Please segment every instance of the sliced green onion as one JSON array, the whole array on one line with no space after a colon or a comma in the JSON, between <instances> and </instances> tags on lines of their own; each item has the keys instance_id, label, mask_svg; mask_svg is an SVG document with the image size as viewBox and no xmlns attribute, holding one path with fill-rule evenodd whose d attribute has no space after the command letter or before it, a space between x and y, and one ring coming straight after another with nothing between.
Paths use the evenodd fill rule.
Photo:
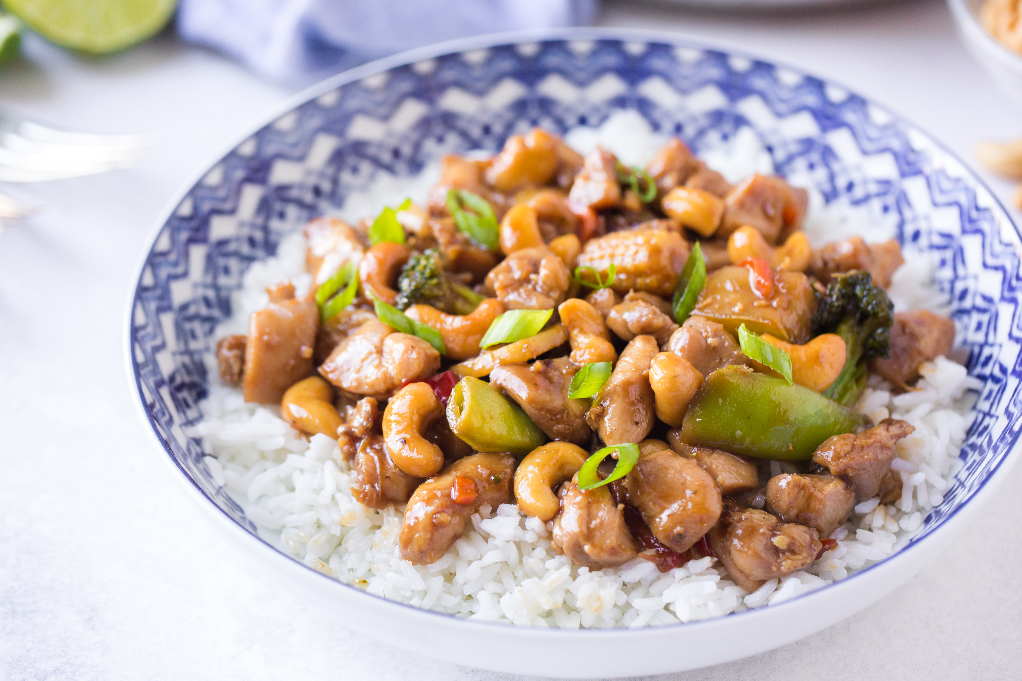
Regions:
<instances>
[{"instance_id":1,"label":"sliced green onion","mask_svg":"<svg viewBox=\"0 0 1022 681\"><path fill-rule=\"evenodd\" d=\"M637 444L620 444L600 449L590 456L577 473L577 482L579 489L584 491L594 489L626 476L634 467L639 458L639 448ZM606 478L601 480L598 475L598 468L601 462L614 452L618 452L618 461L611 474Z\"/></svg>"},{"instance_id":2,"label":"sliced green onion","mask_svg":"<svg viewBox=\"0 0 1022 681\"><path fill-rule=\"evenodd\" d=\"M619 163L617 169L617 178L619 182L628 182L631 188L643 203L649 203L655 199L657 195L657 188L655 183L651 176L642 168L635 166L627 168ZM644 191L640 189L640 178L645 184L646 188Z\"/></svg>"},{"instance_id":3,"label":"sliced green onion","mask_svg":"<svg viewBox=\"0 0 1022 681\"><path fill-rule=\"evenodd\" d=\"M511 310L500 315L493 321L480 342L480 347L485 348L498 344L509 343L531 337L539 333L552 316L553 310Z\"/></svg>"},{"instance_id":4,"label":"sliced green onion","mask_svg":"<svg viewBox=\"0 0 1022 681\"><path fill-rule=\"evenodd\" d=\"M598 290L610 287L613 283L616 276L616 267L614 263L609 264L607 280L604 281L597 270L590 266L579 266L575 268L573 275L577 282L584 286ZM593 280L587 281L582 275L587 272L591 273Z\"/></svg>"},{"instance_id":5,"label":"sliced green onion","mask_svg":"<svg viewBox=\"0 0 1022 681\"><path fill-rule=\"evenodd\" d=\"M786 380L789 385L793 385L791 359L787 352L763 340L757 335L749 331L743 323L738 330L739 342L743 353L752 359L767 366L777 372Z\"/></svg>"},{"instance_id":6,"label":"sliced green onion","mask_svg":"<svg viewBox=\"0 0 1022 681\"><path fill-rule=\"evenodd\" d=\"M492 208L486 200L479 196L465 190L457 189L450 189L447 195L446 204L459 230L467 235L477 243L495 252L499 247L499 238L498 225Z\"/></svg>"},{"instance_id":7,"label":"sliced green onion","mask_svg":"<svg viewBox=\"0 0 1022 681\"><path fill-rule=\"evenodd\" d=\"M404 200L396 210L388 206L383 209L368 231L368 236L372 245L382 242L392 242L401 244L406 243L404 229L396 217L396 212L408 209L411 205L411 198Z\"/></svg>"},{"instance_id":8,"label":"sliced green onion","mask_svg":"<svg viewBox=\"0 0 1022 681\"><path fill-rule=\"evenodd\" d=\"M22 22L13 16L0 12L0 64L14 59L19 53L23 26Z\"/></svg>"},{"instance_id":9,"label":"sliced green onion","mask_svg":"<svg viewBox=\"0 0 1022 681\"><path fill-rule=\"evenodd\" d=\"M568 397L573 399L594 397L609 378L612 372L612 363L608 362L588 363L577 372L570 382Z\"/></svg>"},{"instance_id":10,"label":"sliced green onion","mask_svg":"<svg viewBox=\"0 0 1022 681\"><path fill-rule=\"evenodd\" d=\"M375 312L378 318L396 331L413 335L428 342L442 355L447 355L446 347L439 332L431 327L411 319L399 310L371 294L373 299Z\"/></svg>"},{"instance_id":11,"label":"sliced green onion","mask_svg":"<svg viewBox=\"0 0 1022 681\"><path fill-rule=\"evenodd\" d=\"M673 304L675 320L679 324L683 324L694 308L706 281L706 264L700 244L696 242L680 274L674 296Z\"/></svg>"},{"instance_id":12,"label":"sliced green onion","mask_svg":"<svg viewBox=\"0 0 1022 681\"><path fill-rule=\"evenodd\" d=\"M319 309L322 321L325 322L333 317L353 302L358 289L358 268L350 261L344 264L341 268L317 289L315 300Z\"/></svg>"}]
</instances>

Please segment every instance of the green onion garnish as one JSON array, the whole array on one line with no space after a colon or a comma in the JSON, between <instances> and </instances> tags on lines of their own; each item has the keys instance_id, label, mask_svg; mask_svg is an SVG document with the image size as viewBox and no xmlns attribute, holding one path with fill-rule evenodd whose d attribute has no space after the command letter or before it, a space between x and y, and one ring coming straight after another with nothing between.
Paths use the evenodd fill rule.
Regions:
<instances>
[{"instance_id":1,"label":"green onion garnish","mask_svg":"<svg viewBox=\"0 0 1022 681\"><path fill-rule=\"evenodd\" d=\"M320 312L322 321L326 322L352 303L358 290L358 269L352 262L348 261L316 290L315 300ZM343 290L337 293L343 285Z\"/></svg>"},{"instance_id":2,"label":"green onion garnish","mask_svg":"<svg viewBox=\"0 0 1022 681\"><path fill-rule=\"evenodd\" d=\"M407 198L396 210L386 205L368 231L368 236L372 245L382 242L392 242L401 244L405 243L405 234L403 228L397 219L396 212L408 209L411 205L411 199Z\"/></svg>"},{"instance_id":3,"label":"green onion garnish","mask_svg":"<svg viewBox=\"0 0 1022 681\"><path fill-rule=\"evenodd\" d=\"M750 332L743 323L738 330L739 341L743 353L752 359L767 366L780 374L791 385L793 384L791 359L787 352L763 340L757 335Z\"/></svg>"},{"instance_id":4,"label":"green onion garnish","mask_svg":"<svg viewBox=\"0 0 1022 681\"><path fill-rule=\"evenodd\" d=\"M513 342L536 335L550 319L553 313L553 309L548 310L512 310L504 313L497 317L491 324L480 343L480 348L486 348L497 344Z\"/></svg>"},{"instance_id":5,"label":"green onion garnish","mask_svg":"<svg viewBox=\"0 0 1022 681\"><path fill-rule=\"evenodd\" d=\"M579 489L584 491L594 489L626 476L634 467L639 457L639 447L635 444L620 444L600 449L591 455L579 470L577 474L577 482ZM598 468L601 462L613 452L618 452L618 461L612 473L606 478L601 480L598 475Z\"/></svg>"},{"instance_id":6,"label":"green onion garnish","mask_svg":"<svg viewBox=\"0 0 1022 681\"><path fill-rule=\"evenodd\" d=\"M683 324L695 307L698 297L704 286L706 279L706 264L699 242L696 242L688 257L679 277L673 300L674 315L677 324Z\"/></svg>"},{"instance_id":7,"label":"green onion garnish","mask_svg":"<svg viewBox=\"0 0 1022 681\"><path fill-rule=\"evenodd\" d=\"M655 183L651 176L644 170L636 166L629 168L625 167L619 163L617 169L617 178L619 182L627 182L638 197L642 203L649 203L655 199L657 195L657 188ZM646 188L644 191L640 189L640 179L644 182Z\"/></svg>"},{"instance_id":8,"label":"green onion garnish","mask_svg":"<svg viewBox=\"0 0 1022 681\"><path fill-rule=\"evenodd\" d=\"M612 362L599 362L597 363L587 363L575 375L570 382L568 397L573 399L594 397L609 378L612 372Z\"/></svg>"},{"instance_id":9,"label":"green onion garnish","mask_svg":"<svg viewBox=\"0 0 1022 681\"><path fill-rule=\"evenodd\" d=\"M610 287L613 283L616 276L616 267L614 263L610 263L606 282L602 279L599 273L595 268L588 266L579 266L575 268L573 275L577 282L584 286L598 290ZM582 276L585 273L591 273L593 279L588 281Z\"/></svg>"},{"instance_id":10,"label":"green onion garnish","mask_svg":"<svg viewBox=\"0 0 1022 681\"><path fill-rule=\"evenodd\" d=\"M413 335L430 343L440 354L446 355L446 348L439 332L431 327L411 319L399 310L381 300L374 295L370 294L373 300L375 312L378 318L396 331Z\"/></svg>"},{"instance_id":11,"label":"green onion garnish","mask_svg":"<svg viewBox=\"0 0 1022 681\"><path fill-rule=\"evenodd\" d=\"M495 252L499 247L499 238L498 225L492 208L486 200L479 196L465 190L457 189L452 189L447 193L446 204L459 230L481 245Z\"/></svg>"}]
</instances>

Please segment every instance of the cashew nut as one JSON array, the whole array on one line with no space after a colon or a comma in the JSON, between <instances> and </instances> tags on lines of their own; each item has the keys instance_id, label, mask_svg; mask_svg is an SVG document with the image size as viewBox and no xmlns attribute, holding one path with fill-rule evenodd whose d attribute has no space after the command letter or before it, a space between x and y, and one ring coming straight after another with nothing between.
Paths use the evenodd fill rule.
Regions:
<instances>
[{"instance_id":1,"label":"cashew nut","mask_svg":"<svg viewBox=\"0 0 1022 681\"><path fill-rule=\"evenodd\" d=\"M671 352L660 352L651 363L649 373L649 381L654 393L656 413L659 419L674 427L681 427L689 402L705 378L694 366L685 359Z\"/></svg>"},{"instance_id":2,"label":"cashew nut","mask_svg":"<svg viewBox=\"0 0 1022 681\"><path fill-rule=\"evenodd\" d=\"M420 382L407 385L391 398L384 413L382 427L385 444L395 465L403 472L414 477L426 478L440 471L444 463L444 454L440 448L423 437L424 430L445 412L429 384Z\"/></svg>"},{"instance_id":3,"label":"cashew nut","mask_svg":"<svg viewBox=\"0 0 1022 681\"><path fill-rule=\"evenodd\" d=\"M539 229L536 211L527 204L517 204L507 212L501 222L499 232L499 243L502 251L506 256L520 249L543 246L544 242Z\"/></svg>"},{"instance_id":4,"label":"cashew nut","mask_svg":"<svg viewBox=\"0 0 1022 681\"><path fill-rule=\"evenodd\" d=\"M812 248L805 234L800 231L793 232L782 245L775 248L768 243L760 231L750 226L743 226L730 235L727 246L728 256L732 264L738 264L750 257L764 259L773 269L783 269L789 271L804 271L811 261L812 255Z\"/></svg>"},{"instance_id":5,"label":"cashew nut","mask_svg":"<svg viewBox=\"0 0 1022 681\"><path fill-rule=\"evenodd\" d=\"M410 252L407 246L393 242L381 241L368 250L363 257L359 266L359 274L362 290L368 295L369 291L381 300L389 304L394 304L397 293L391 286L396 280L402 266L406 263L410 256Z\"/></svg>"},{"instance_id":6,"label":"cashew nut","mask_svg":"<svg viewBox=\"0 0 1022 681\"><path fill-rule=\"evenodd\" d=\"M574 268L577 258L581 251L581 242L577 235L573 234L566 234L552 240L547 246L562 259L570 270Z\"/></svg>"},{"instance_id":7,"label":"cashew nut","mask_svg":"<svg viewBox=\"0 0 1022 681\"><path fill-rule=\"evenodd\" d=\"M609 332L601 314L594 306L578 298L571 298L557 307L561 320L568 333L571 350L569 357L572 362L579 365L596 362L615 361L618 355L610 339Z\"/></svg>"},{"instance_id":8,"label":"cashew nut","mask_svg":"<svg viewBox=\"0 0 1022 681\"><path fill-rule=\"evenodd\" d=\"M668 216L681 222L683 226L691 229L703 237L711 237L717 230L723 217L725 209L725 203L723 199L705 190L689 187L679 186L672 189L663 197L661 204L664 211Z\"/></svg>"},{"instance_id":9,"label":"cashew nut","mask_svg":"<svg viewBox=\"0 0 1022 681\"><path fill-rule=\"evenodd\" d=\"M1003 144L988 142L981 143L977 146L976 153L981 163L994 172L1016 180L1022 179L1022 139L1013 143Z\"/></svg>"},{"instance_id":10,"label":"cashew nut","mask_svg":"<svg viewBox=\"0 0 1022 681\"><path fill-rule=\"evenodd\" d=\"M793 382L818 392L825 390L835 381L842 371L846 358L846 348L844 340L835 334L823 334L802 345L793 345L767 334L760 336L765 341L787 352L791 360Z\"/></svg>"},{"instance_id":11,"label":"cashew nut","mask_svg":"<svg viewBox=\"0 0 1022 681\"><path fill-rule=\"evenodd\" d=\"M542 189L534 194L528 201L528 205L535 210L538 219L543 222L552 224L557 233L563 234L576 233L581 219L572 210L566 195L553 189Z\"/></svg>"},{"instance_id":12,"label":"cashew nut","mask_svg":"<svg viewBox=\"0 0 1022 681\"><path fill-rule=\"evenodd\" d=\"M429 305L419 304L410 307L404 312L409 318L427 325L439 332L446 348L448 357L455 360L463 360L477 355L480 351L479 343L494 320L505 311L504 305L497 299L490 298L482 301L473 312L467 315L452 315L444 313Z\"/></svg>"},{"instance_id":13,"label":"cashew nut","mask_svg":"<svg viewBox=\"0 0 1022 681\"><path fill-rule=\"evenodd\" d=\"M515 473L514 488L520 510L530 516L538 518L544 522L553 519L559 510L559 502L554 490L559 484L572 478L588 458L586 451L574 444L559 441L546 444L535 449L522 460Z\"/></svg>"},{"instance_id":14,"label":"cashew nut","mask_svg":"<svg viewBox=\"0 0 1022 681\"><path fill-rule=\"evenodd\" d=\"M559 159L556 139L544 130L535 127L525 136L515 135L508 138L501 152L493 158L492 164L486 171L486 181L500 192L511 192L524 186L547 184L556 174Z\"/></svg>"},{"instance_id":15,"label":"cashew nut","mask_svg":"<svg viewBox=\"0 0 1022 681\"><path fill-rule=\"evenodd\" d=\"M294 428L309 434L322 434L337 440L338 430L344 423L333 403L333 388L327 381L317 376L311 376L292 385L284 394L280 406L281 414L285 421Z\"/></svg>"}]
</instances>

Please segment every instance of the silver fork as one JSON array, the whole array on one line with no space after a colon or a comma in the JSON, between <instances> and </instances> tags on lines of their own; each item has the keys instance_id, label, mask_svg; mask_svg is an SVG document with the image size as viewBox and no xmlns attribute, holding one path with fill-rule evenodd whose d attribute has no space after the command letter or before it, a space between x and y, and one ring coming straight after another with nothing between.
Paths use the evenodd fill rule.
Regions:
<instances>
[{"instance_id":1,"label":"silver fork","mask_svg":"<svg viewBox=\"0 0 1022 681\"><path fill-rule=\"evenodd\" d=\"M37 182L85 176L132 166L140 160L145 150L154 141L150 135L104 135L72 132L54 129L31 121L0 115L0 182L14 183Z\"/></svg>"}]
</instances>

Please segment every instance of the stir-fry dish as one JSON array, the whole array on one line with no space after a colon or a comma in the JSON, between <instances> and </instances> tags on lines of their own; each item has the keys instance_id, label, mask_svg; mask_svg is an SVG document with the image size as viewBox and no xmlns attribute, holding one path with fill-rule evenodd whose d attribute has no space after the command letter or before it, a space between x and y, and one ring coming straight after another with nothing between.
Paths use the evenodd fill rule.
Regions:
<instances>
[{"instance_id":1,"label":"stir-fry dish","mask_svg":"<svg viewBox=\"0 0 1022 681\"><path fill-rule=\"evenodd\" d=\"M314 286L303 298L288 281L269 288L269 305L251 315L247 334L220 338L216 350L222 380L242 388L245 401L273 405L295 430L336 440L336 461L353 471L353 496L366 508L403 508L399 553L413 564L430 565L445 556L483 505L516 504L521 513L545 523L553 546L575 564L599 571L643 557L665 572L710 555L747 591L806 568L836 542L830 537L864 501L890 504L902 496L902 477L890 468L900 442L915 430L908 422L884 417L875 423L854 408L873 373L901 392L911 390L923 365L952 350L954 322L924 309L896 313L886 291L903 260L899 242L867 243L858 236L814 248L802 229L808 193L778 177L755 174L734 186L672 138L645 168L626 166L602 147L584 158L556 136L538 129L511 137L492 159L445 157L440 179L423 206L406 201L354 225L326 216L307 224L306 267Z\"/></svg>"}]
</instances>

